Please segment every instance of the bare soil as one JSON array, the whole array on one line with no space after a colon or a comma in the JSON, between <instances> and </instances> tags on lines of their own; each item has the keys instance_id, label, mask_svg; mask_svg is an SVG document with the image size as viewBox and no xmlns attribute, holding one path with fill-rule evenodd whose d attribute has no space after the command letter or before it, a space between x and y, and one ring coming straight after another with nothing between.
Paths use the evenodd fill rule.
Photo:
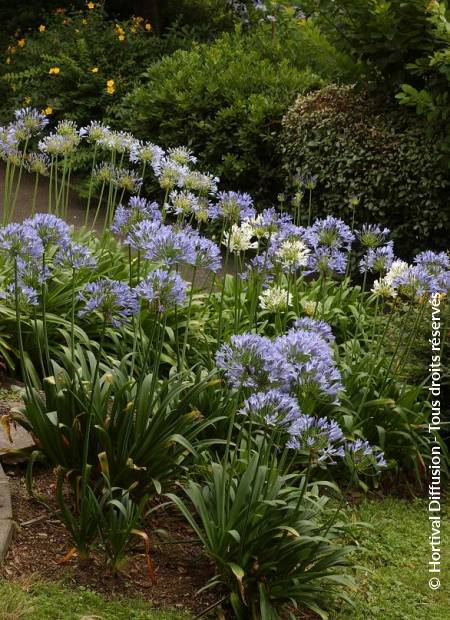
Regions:
<instances>
[{"instance_id":1,"label":"bare soil","mask_svg":"<svg viewBox=\"0 0 450 620\"><path fill-rule=\"evenodd\" d=\"M148 576L143 545L138 541L134 548L130 548L127 562L119 575L113 575L99 555L94 555L89 563L81 564L75 555L62 562L73 545L67 532L55 515L56 507L54 500L55 476L53 471L43 468L36 469L34 473L35 493L48 503L49 508L28 496L25 483L25 471L23 466L10 466L5 469L10 479L14 518L17 524L17 531L4 563L0 570L0 577L11 580L25 580L39 575L40 580L61 581L70 586L85 586L103 594L106 598L135 597L149 601L154 607L184 609L193 613L199 613L222 598L224 593L217 590L197 593L214 574L214 567L200 547L192 543L193 535L178 513L167 506L158 511L146 530L149 535L157 529L164 529L169 536L165 540L153 538L151 554L155 569L156 583L152 584Z\"/></svg>"}]
</instances>

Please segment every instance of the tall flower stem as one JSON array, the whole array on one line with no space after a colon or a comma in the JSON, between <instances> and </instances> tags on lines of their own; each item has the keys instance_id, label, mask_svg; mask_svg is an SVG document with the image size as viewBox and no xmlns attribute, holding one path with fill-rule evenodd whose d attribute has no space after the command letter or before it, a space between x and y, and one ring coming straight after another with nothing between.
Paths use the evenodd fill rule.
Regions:
<instances>
[{"instance_id":1,"label":"tall flower stem","mask_svg":"<svg viewBox=\"0 0 450 620\"><path fill-rule=\"evenodd\" d=\"M188 302L187 310L186 323L184 337L181 360L181 366L184 367L188 336L189 332L191 311L194 291L196 275L196 270L198 269L194 265L193 271L189 297Z\"/></svg>"},{"instance_id":2,"label":"tall flower stem","mask_svg":"<svg viewBox=\"0 0 450 620\"><path fill-rule=\"evenodd\" d=\"M42 276L43 278L41 287L42 299L42 313L43 325L44 347L47 369L47 373L51 373L51 364L49 351L48 332L47 323L46 308L46 304L47 288L45 280L46 260L45 251L42 256Z\"/></svg>"},{"instance_id":3,"label":"tall flower stem","mask_svg":"<svg viewBox=\"0 0 450 620\"><path fill-rule=\"evenodd\" d=\"M98 146L97 141L94 146L94 150L90 176L89 183L89 187L85 219L85 226L87 227L89 221L90 207L92 197L93 189L93 181L94 171L96 163L97 151Z\"/></svg>"}]
</instances>

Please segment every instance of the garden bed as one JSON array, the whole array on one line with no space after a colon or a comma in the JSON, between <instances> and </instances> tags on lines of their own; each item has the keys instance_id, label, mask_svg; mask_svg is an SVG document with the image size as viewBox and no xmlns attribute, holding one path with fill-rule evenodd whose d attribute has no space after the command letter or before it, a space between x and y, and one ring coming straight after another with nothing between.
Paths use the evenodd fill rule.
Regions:
<instances>
[{"instance_id":1,"label":"garden bed","mask_svg":"<svg viewBox=\"0 0 450 620\"><path fill-rule=\"evenodd\" d=\"M29 497L26 490L24 468L17 466L6 469L10 480L14 517L18 527L4 564L0 570L1 577L13 581L22 581L30 579L38 573L41 580L61 581L72 587L84 586L102 594L107 598L133 597L145 599L158 608L176 608L198 613L221 598L220 592L205 591L197 593L214 573L214 568L198 546L186 543L176 544L177 540L192 539L192 534L179 515L175 514L173 509L162 509L152 522L152 530L162 528L169 534L166 541L153 542L152 555L155 566L156 583L152 585L149 580L142 546L138 544L130 554L121 574L114 575L94 556L89 564L81 565L75 556L62 563L72 546L69 535L52 511L56 509L54 499L55 476L50 469L36 468L34 478L34 492L48 503L50 511L41 503Z\"/></svg>"}]
</instances>

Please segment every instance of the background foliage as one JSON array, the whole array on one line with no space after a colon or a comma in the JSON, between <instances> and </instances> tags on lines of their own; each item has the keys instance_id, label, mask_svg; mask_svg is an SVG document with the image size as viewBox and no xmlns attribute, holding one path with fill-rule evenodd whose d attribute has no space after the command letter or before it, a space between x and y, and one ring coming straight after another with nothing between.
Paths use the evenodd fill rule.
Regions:
<instances>
[{"instance_id":1,"label":"background foliage","mask_svg":"<svg viewBox=\"0 0 450 620\"><path fill-rule=\"evenodd\" d=\"M122 117L127 127L141 137L150 137L164 146L189 144L202 161L206 161L211 169L221 177L225 187L238 187L266 199L282 189L282 179L276 147L283 114L298 93L320 88L331 80L338 80L353 73L353 65L346 56L338 53L315 26L299 26L297 22L281 24L274 36L270 25L260 25L245 35L240 29L224 34L211 45L197 45L190 51L179 51L154 64L146 71L143 81L124 99Z\"/></svg>"},{"instance_id":2,"label":"background foliage","mask_svg":"<svg viewBox=\"0 0 450 620\"><path fill-rule=\"evenodd\" d=\"M298 174L302 176L317 175L317 186L313 195L314 207L317 214L333 213L345 218L351 217L350 199L355 196L361 199L355 213L355 221L359 223L380 221L391 229L404 254L409 255L419 246L445 244L450 224L448 201L449 179L438 163L439 148L413 115L409 115L384 98L371 96L348 87L329 86L317 93L300 97L285 116L283 123L284 130L282 139L285 167L288 177Z\"/></svg>"}]
</instances>

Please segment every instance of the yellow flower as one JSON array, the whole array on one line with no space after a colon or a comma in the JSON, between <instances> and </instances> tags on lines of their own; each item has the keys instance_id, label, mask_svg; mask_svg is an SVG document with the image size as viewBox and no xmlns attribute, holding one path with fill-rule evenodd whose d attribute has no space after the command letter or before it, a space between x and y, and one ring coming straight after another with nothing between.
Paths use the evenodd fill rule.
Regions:
<instances>
[{"instance_id":1,"label":"yellow flower","mask_svg":"<svg viewBox=\"0 0 450 620\"><path fill-rule=\"evenodd\" d=\"M38 31L40 32L44 32L46 30L46 26L42 24L38 27Z\"/></svg>"},{"instance_id":2,"label":"yellow flower","mask_svg":"<svg viewBox=\"0 0 450 620\"><path fill-rule=\"evenodd\" d=\"M124 35L125 33L124 29L120 26L121 25L116 24L115 28L118 34L120 35Z\"/></svg>"},{"instance_id":3,"label":"yellow flower","mask_svg":"<svg viewBox=\"0 0 450 620\"><path fill-rule=\"evenodd\" d=\"M32 101L32 98L30 96L26 96L23 101L25 105L29 105Z\"/></svg>"},{"instance_id":4,"label":"yellow flower","mask_svg":"<svg viewBox=\"0 0 450 620\"><path fill-rule=\"evenodd\" d=\"M125 36L121 34L118 36L119 41L123 41L125 40Z\"/></svg>"},{"instance_id":5,"label":"yellow flower","mask_svg":"<svg viewBox=\"0 0 450 620\"><path fill-rule=\"evenodd\" d=\"M106 83L106 87L107 93L111 95L115 93L116 88L115 87L115 82L113 79L109 79Z\"/></svg>"},{"instance_id":6,"label":"yellow flower","mask_svg":"<svg viewBox=\"0 0 450 620\"><path fill-rule=\"evenodd\" d=\"M11 54L15 54L17 50L15 46L13 46L7 51L10 51Z\"/></svg>"},{"instance_id":7,"label":"yellow flower","mask_svg":"<svg viewBox=\"0 0 450 620\"><path fill-rule=\"evenodd\" d=\"M18 46L22 48L24 47L26 42L24 38L23 38L19 40L18 39L17 45L18 43Z\"/></svg>"},{"instance_id":8,"label":"yellow flower","mask_svg":"<svg viewBox=\"0 0 450 620\"><path fill-rule=\"evenodd\" d=\"M11 62L11 61L10 57L7 57L5 62L9 65Z\"/></svg>"},{"instance_id":9,"label":"yellow flower","mask_svg":"<svg viewBox=\"0 0 450 620\"><path fill-rule=\"evenodd\" d=\"M42 114L43 113L48 116L49 114L50 116L53 112L53 108L51 106L47 106L46 108L42 110Z\"/></svg>"},{"instance_id":10,"label":"yellow flower","mask_svg":"<svg viewBox=\"0 0 450 620\"><path fill-rule=\"evenodd\" d=\"M87 8L90 10L94 9L96 5L95 4L94 2L87 2Z\"/></svg>"},{"instance_id":11,"label":"yellow flower","mask_svg":"<svg viewBox=\"0 0 450 620\"><path fill-rule=\"evenodd\" d=\"M60 72L60 68L56 66L57 67L51 67L49 70L49 74L58 75Z\"/></svg>"},{"instance_id":12,"label":"yellow flower","mask_svg":"<svg viewBox=\"0 0 450 620\"><path fill-rule=\"evenodd\" d=\"M98 67L92 67L91 70L91 72L95 74L96 73L98 73L99 69Z\"/></svg>"},{"instance_id":13,"label":"yellow flower","mask_svg":"<svg viewBox=\"0 0 450 620\"><path fill-rule=\"evenodd\" d=\"M150 31L152 30L152 25L150 23L146 23L145 26L145 30Z\"/></svg>"},{"instance_id":14,"label":"yellow flower","mask_svg":"<svg viewBox=\"0 0 450 620\"><path fill-rule=\"evenodd\" d=\"M86 19L82 19L82 23L83 25L87 25L87 23L88 23Z\"/></svg>"}]
</instances>

